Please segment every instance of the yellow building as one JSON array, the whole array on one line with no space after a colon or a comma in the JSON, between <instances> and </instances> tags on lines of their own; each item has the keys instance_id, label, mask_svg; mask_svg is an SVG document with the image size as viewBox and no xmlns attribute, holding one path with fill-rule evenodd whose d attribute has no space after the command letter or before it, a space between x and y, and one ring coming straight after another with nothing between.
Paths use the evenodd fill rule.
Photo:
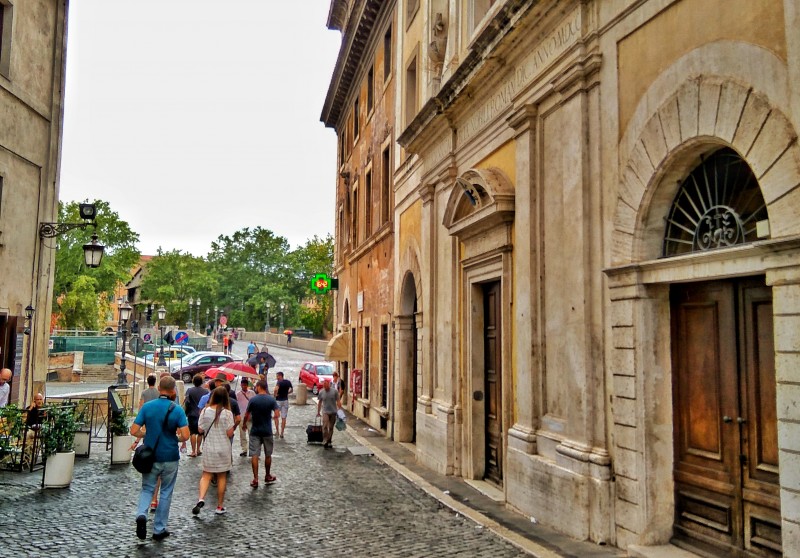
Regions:
<instances>
[{"instance_id":1,"label":"yellow building","mask_svg":"<svg viewBox=\"0 0 800 558\"><path fill-rule=\"evenodd\" d=\"M58 0L34 0L18 1L0 0L0 141L0 267L2 274L0 281L0 366L14 370L11 401L25 404L41 388L46 378L55 249L55 239L39 239L40 223L57 221L57 186L62 124L65 59L66 2ZM25 318L28 306L35 311L30 321Z\"/></svg>"},{"instance_id":2,"label":"yellow building","mask_svg":"<svg viewBox=\"0 0 800 558\"><path fill-rule=\"evenodd\" d=\"M327 27L342 31L343 40L320 119L336 131L338 138L334 263L340 286L334 293L334 327L337 333L330 343L327 358L339 361L341 375L347 384L347 403L351 411L388 435L392 434L392 395L394 391L392 327L393 291L391 287L394 259L392 170L395 140L395 85L394 48L395 38L394 3L377 0L334 0L331 5Z\"/></svg>"},{"instance_id":3,"label":"yellow building","mask_svg":"<svg viewBox=\"0 0 800 558\"><path fill-rule=\"evenodd\" d=\"M461 476L521 512L574 537L612 544L649 557L653 546L671 543L716 555L800 557L800 342L800 9L800 0L469 0L397 2L394 180L394 438L414 443L418 461L443 473Z\"/></svg>"}]
</instances>

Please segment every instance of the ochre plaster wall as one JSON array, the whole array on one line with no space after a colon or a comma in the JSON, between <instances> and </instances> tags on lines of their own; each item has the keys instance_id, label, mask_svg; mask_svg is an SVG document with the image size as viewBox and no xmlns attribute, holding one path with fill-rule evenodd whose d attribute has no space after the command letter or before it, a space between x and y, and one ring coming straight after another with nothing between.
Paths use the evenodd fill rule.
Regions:
<instances>
[{"instance_id":1,"label":"ochre plaster wall","mask_svg":"<svg viewBox=\"0 0 800 558\"><path fill-rule=\"evenodd\" d=\"M641 97L657 76L679 58L701 45L724 40L749 42L767 49L786 61L786 43L784 29L783 2L772 0L683 0L666 9L651 20L620 41L618 46L619 120L620 138Z\"/></svg>"},{"instance_id":2,"label":"ochre plaster wall","mask_svg":"<svg viewBox=\"0 0 800 558\"><path fill-rule=\"evenodd\" d=\"M516 145L513 140L506 143L475 165L476 168L484 169L494 167L501 169L507 175L512 185L516 186Z\"/></svg>"}]
</instances>

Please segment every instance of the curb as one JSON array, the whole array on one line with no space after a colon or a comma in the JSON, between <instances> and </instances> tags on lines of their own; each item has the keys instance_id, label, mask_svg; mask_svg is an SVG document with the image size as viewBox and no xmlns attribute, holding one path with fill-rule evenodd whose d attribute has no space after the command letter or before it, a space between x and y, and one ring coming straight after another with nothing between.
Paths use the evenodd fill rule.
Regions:
<instances>
[{"instance_id":1,"label":"curb","mask_svg":"<svg viewBox=\"0 0 800 558\"><path fill-rule=\"evenodd\" d=\"M532 556L539 558L561 558L561 555L522 536L481 513L459 502L412 471L398 463L380 449L373 445L369 441L348 428L345 432L359 444L369 448L373 453L375 457L454 512L463 515L479 525L489 530L510 544Z\"/></svg>"}]
</instances>

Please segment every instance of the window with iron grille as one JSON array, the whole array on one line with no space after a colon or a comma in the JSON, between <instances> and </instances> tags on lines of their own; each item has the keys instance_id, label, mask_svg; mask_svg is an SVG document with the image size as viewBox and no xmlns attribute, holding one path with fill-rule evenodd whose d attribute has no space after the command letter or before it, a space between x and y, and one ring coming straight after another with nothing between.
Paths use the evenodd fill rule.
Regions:
<instances>
[{"instance_id":1,"label":"window with iron grille","mask_svg":"<svg viewBox=\"0 0 800 558\"><path fill-rule=\"evenodd\" d=\"M370 369L370 327L364 327L364 361L363 384L363 397L368 400L370 391L369 387Z\"/></svg>"},{"instance_id":2,"label":"window with iron grille","mask_svg":"<svg viewBox=\"0 0 800 558\"><path fill-rule=\"evenodd\" d=\"M388 408L388 324L382 324L381 327L380 339L381 359L380 365L381 377L381 401L380 403L383 408Z\"/></svg>"}]
</instances>

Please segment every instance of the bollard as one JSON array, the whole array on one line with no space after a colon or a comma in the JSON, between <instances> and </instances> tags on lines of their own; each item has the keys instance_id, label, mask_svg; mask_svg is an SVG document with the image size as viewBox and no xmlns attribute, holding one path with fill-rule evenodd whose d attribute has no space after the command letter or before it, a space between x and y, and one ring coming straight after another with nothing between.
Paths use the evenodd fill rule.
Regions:
<instances>
[{"instance_id":1,"label":"bollard","mask_svg":"<svg viewBox=\"0 0 800 558\"><path fill-rule=\"evenodd\" d=\"M295 405L307 405L307 387L304 383L300 382L295 391Z\"/></svg>"}]
</instances>

